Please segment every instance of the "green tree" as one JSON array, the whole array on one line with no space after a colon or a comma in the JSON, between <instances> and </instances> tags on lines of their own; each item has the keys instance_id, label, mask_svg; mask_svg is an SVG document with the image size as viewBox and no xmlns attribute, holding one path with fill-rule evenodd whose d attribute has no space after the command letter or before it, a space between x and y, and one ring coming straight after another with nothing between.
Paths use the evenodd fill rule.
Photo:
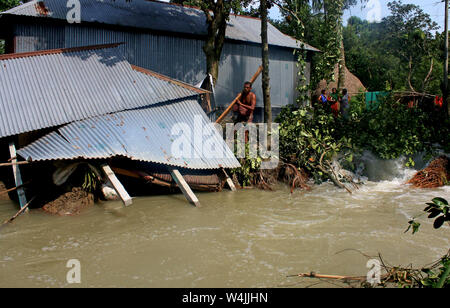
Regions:
<instances>
[{"instance_id":1,"label":"green tree","mask_svg":"<svg viewBox=\"0 0 450 308\"><path fill-rule=\"evenodd\" d=\"M314 65L312 77L312 83L314 87L321 79L333 80L336 76L341 87L344 79L345 56L343 38L343 16L344 10L360 2L364 4L365 0L272 0L280 9L284 17L283 21L276 24L282 31L291 35L302 41L319 48L324 53L315 55L313 60ZM339 75L333 76L334 69L337 63L339 63Z\"/></svg>"},{"instance_id":2,"label":"green tree","mask_svg":"<svg viewBox=\"0 0 450 308\"><path fill-rule=\"evenodd\" d=\"M16 6L20 5L22 2L23 1L15 0L0 0L0 12L5 11Z\"/></svg>"},{"instance_id":3,"label":"green tree","mask_svg":"<svg viewBox=\"0 0 450 308\"><path fill-rule=\"evenodd\" d=\"M268 35L267 31L268 23L268 0L260 0L261 29L262 55L262 64L263 68L262 75L262 85L264 108L264 119L270 128L271 127L272 121L272 112L271 105L270 88L269 65L269 56Z\"/></svg>"},{"instance_id":4,"label":"green tree","mask_svg":"<svg viewBox=\"0 0 450 308\"><path fill-rule=\"evenodd\" d=\"M369 90L377 91L385 89L423 91L435 94L440 93L440 85L443 73L443 35L433 33L437 30L437 24L418 6L410 4L403 4L399 1L393 1L388 4L390 15L386 17L379 23L370 23L355 17L350 18L344 32L344 43L346 51L346 58L349 69L359 77Z\"/></svg>"},{"instance_id":5,"label":"green tree","mask_svg":"<svg viewBox=\"0 0 450 308\"><path fill-rule=\"evenodd\" d=\"M0 0L0 12L2 12L14 7L20 5L22 1L16 0ZM0 40L0 54L4 54L5 52L5 42L2 40Z\"/></svg>"}]
</instances>

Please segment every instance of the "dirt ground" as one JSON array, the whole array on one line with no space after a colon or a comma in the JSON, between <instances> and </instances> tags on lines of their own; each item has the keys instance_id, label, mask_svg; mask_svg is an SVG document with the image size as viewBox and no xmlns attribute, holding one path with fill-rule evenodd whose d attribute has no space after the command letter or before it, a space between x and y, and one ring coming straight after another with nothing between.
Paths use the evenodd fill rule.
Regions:
<instances>
[{"instance_id":1,"label":"dirt ground","mask_svg":"<svg viewBox=\"0 0 450 308\"><path fill-rule=\"evenodd\" d=\"M86 192L80 188L73 188L72 191L65 194L59 197L55 200L44 205L43 209L44 211L53 215L65 216L69 216L78 215L82 210L94 205L94 196Z\"/></svg>"}]
</instances>

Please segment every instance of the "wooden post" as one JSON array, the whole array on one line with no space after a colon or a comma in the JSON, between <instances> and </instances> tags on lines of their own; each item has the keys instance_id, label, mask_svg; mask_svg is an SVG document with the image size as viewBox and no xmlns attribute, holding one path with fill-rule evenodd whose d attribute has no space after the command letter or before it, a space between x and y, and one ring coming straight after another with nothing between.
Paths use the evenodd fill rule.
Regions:
<instances>
[{"instance_id":1,"label":"wooden post","mask_svg":"<svg viewBox=\"0 0 450 308\"><path fill-rule=\"evenodd\" d=\"M102 169L110 181L126 207L132 204L132 199L127 192L112 170L109 165L105 164L106 165L102 165Z\"/></svg>"},{"instance_id":2,"label":"wooden post","mask_svg":"<svg viewBox=\"0 0 450 308\"><path fill-rule=\"evenodd\" d=\"M181 174L178 169L171 169L170 172L172 177L179 187L188 201L197 207L200 207L200 203L198 199L189 186Z\"/></svg>"},{"instance_id":3,"label":"wooden post","mask_svg":"<svg viewBox=\"0 0 450 308\"><path fill-rule=\"evenodd\" d=\"M12 159L11 161L15 182L16 187L18 187L17 191L19 199L20 207L24 208L27 203L26 196L23 187L22 177L21 176L20 169L17 163L17 159L16 148L14 142L10 142L9 145L10 154Z\"/></svg>"},{"instance_id":4,"label":"wooden post","mask_svg":"<svg viewBox=\"0 0 450 308\"><path fill-rule=\"evenodd\" d=\"M222 168L221 170L225 177L227 185L228 185L232 192L233 190L233 192L237 191L237 190L232 180L229 176L225 170L225 169Z\"/></svg>"},{"instance_id":5,"label":"wooden post","mask_svg":"<svg viewBox=\"0 0 450 308\"><path fill-rule=\"evenodd\" d=\"M227 109L224 112L216 121L216 123L221 123L223 120L228 114L232 109L235 103L240 99L241 95L241 92L231 103ZM261 73L264 67L260 66L255 74L251 79L250 82L253 84Z\"/></svg>"}]
</instances>

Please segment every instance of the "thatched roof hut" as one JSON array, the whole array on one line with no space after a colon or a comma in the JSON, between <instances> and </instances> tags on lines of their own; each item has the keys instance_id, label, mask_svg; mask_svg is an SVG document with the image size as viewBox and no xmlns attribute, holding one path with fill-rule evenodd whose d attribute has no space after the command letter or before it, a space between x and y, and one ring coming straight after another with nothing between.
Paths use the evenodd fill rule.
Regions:
<instances>
[{"instance_id":1,"label":"thatched roof hut","mask_svg":"<svg viewBox=\"0 0 450 308\"><path fill-rule=\"evenodd\" d=\"M351 95L357 94L357 93L366 91L366 89L360 80L345 67L345 77L344 88L346 88ZM322 90L324 89L330 93L333 88L337 88L337 78L339 73L338 68L338 64L336 64L334 73L336 81L330 82L327 85L327 81L325 80L320 81L314 93L315 96L320 96Z\"/></svg>"}]
</instances>

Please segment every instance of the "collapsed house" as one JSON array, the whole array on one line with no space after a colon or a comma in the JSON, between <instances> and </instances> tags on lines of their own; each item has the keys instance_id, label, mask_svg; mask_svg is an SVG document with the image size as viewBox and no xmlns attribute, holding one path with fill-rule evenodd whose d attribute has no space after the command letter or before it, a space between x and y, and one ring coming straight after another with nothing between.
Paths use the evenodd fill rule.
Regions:
<instances>
[{"instance_id":1,"label":"collapsed house","mask_svg":"<svg viewBox=\"0 0 450 308\"><path fill-rule=\"evenodd\" d=\"M40 50L125 42L119 49L130 63L191 84L197 84L205 78L206 70L206 58L202 49L208 33L208 29L204 12L197 8L150 0L79 0L80 22L69 23L68 16L72 16L73 7L67 7L67 1L55 0L33 0L10 10L0 13L0 38L5 40L7 52L28 52ZM226 108L229 104L242 89L244 81L255 73L261 64L261 21L257 18L232 14L227 22L226 37L220 63L218 81L215 87L217 111L212 110L211 119L220 111ZM300 50L304 46L307 53L307 62L305 75L309 84L312 56L318 50L310 45L304 44L285 34L269 23L268 28L268 39L270 55L270 75L272 110L274 119L279 113L281 108L294 102L298 94L297 88L299 79L297 59L293 51ZM257 80L253 86L257 99L257 107L255 111L255 122L262 121L264 112L261 80Z\"/></svg>"},{"instance_id":2,"label":"collapsed house","mask_svg":"<svg viewBox=\"0 0 450 308\"><path fill-rule=\"evenodd\" d=\"M65 162L65 170L71 169L74 162L87 161L100 167L126 205L131 204L131 198L114 173L142 178L157 185L164 185L180 188L190 202L199 205L188 183L200 187L215 183L214 179L226 174L225 169L241 167L218 131L214 128L200 105L201 101L209 92L139 67L131 65L120 52L118 44L102 45L0 55L0 146L3 152L9 147L10 160L21 206L25 205L29 197L21 185L27 180L21 178L20 164L29 164L28 169L41 162ZM26 161L18 162L21 157Z\"/></svg>"}]
</instances>

